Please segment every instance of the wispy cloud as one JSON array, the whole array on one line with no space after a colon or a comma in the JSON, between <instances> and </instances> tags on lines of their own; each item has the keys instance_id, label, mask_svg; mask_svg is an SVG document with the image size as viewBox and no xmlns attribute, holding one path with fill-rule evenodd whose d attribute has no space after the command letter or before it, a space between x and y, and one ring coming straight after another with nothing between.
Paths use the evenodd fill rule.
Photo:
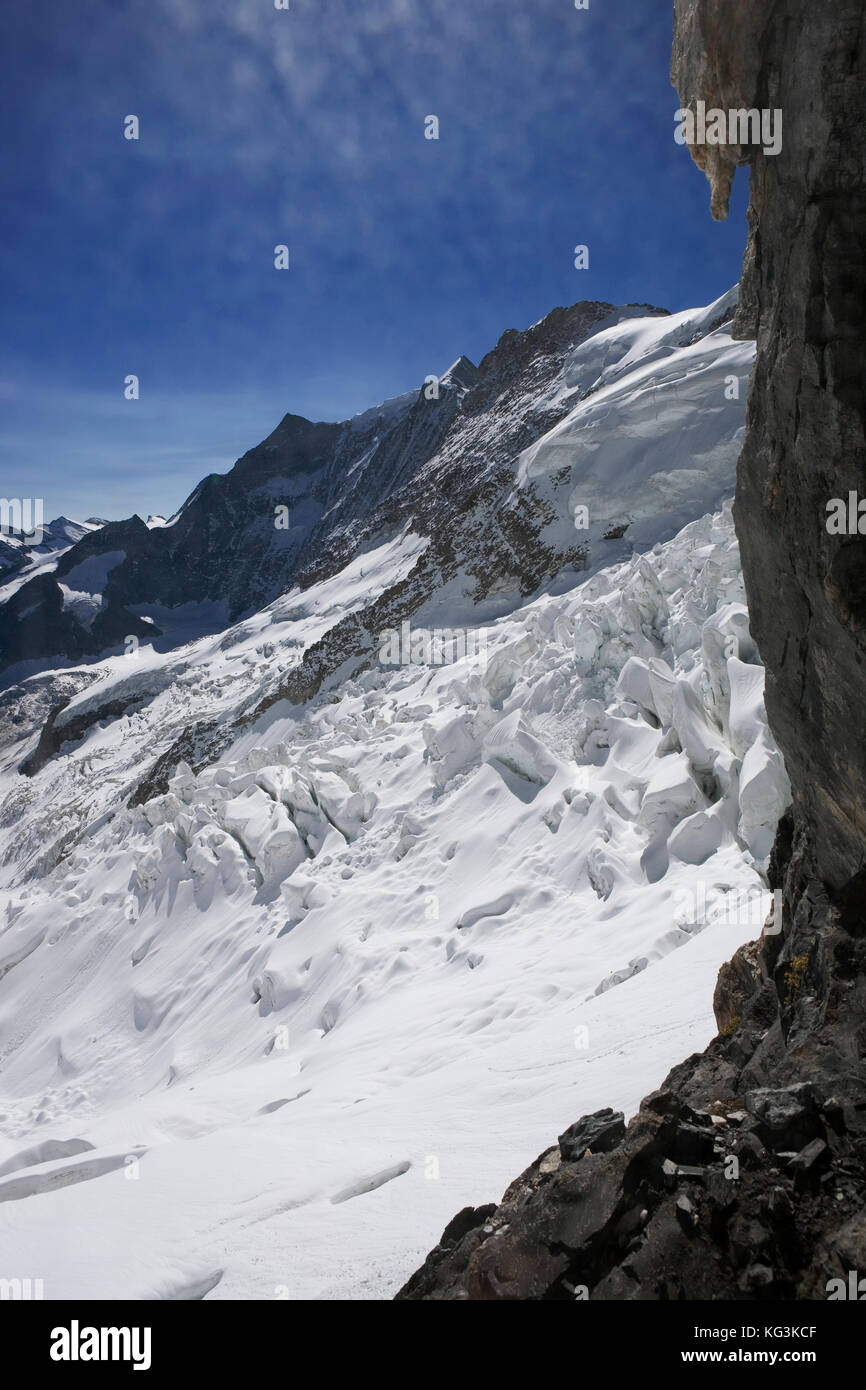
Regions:
<instances>
[{"instance_id":1,"label":"wispy cloud","mask_svg":"<svg viewBox=\"0 0 866 1390\"><path fill-rule=\"evenodd\" d=\"M192 421L205 456L230 460L289 410L332 419L408 388L462 353L480 356L507 327L525 327L554 306L581 298L648 300L674 307L711 298L734 279L741 251L735 222L713 232L718 250L708 249L703 186L671 138L673 102L666 78L670 0L624 0L579 12L566 0L299 0L284 12L267 0L89 0L86 30L78 7L54 6L49 23L36 7L7 7L10 59L0 103L0 136L8 153L5 202L0 208L0 287L11 307L11 330L0 344L0 375L12 383L38 381L56 405L33 411L31 459L52 457L64 486L73 468L88 476L87 447L125 450L123 468L158 467ZM121 382L132 371L142 377L142 421L155 402L184 398L187 412L166 410L147 437L130 437L130 417L103 418L101 402L122 401ZM577 241L592 245L592 272L576 276L571 249ZM277 243L290 245L292 272L277 274L272 256ZM121 122L127 113L140 116L141 139L124 141ZM264 405L265 425L255 427L242 402L254 397ZM440 117L440 140L425 141L422 124L429 113ZM4 459L20 438L18 418L9 421ZM87 403L56 427L72 397ZM241 441L228 416L252 431Z\"/></svg>"}]
</instances>

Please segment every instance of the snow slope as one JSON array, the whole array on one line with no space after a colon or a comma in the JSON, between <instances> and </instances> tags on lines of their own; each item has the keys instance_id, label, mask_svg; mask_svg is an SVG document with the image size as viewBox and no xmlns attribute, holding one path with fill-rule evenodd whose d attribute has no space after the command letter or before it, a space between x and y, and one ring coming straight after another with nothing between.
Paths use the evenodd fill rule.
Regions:
<instances>
[{"instance_id":1,"label":"snow slope","mask_svg":"<svg viewBox=\"0 0 866 1390\"><path fill-rule=\"evenodd\" d=\"M554 1129L603 1102L630 1108L670 1064L711 1037L710 994L717 965L756 930L754 916L710 926L682 917L683 893L760 891L763 851L786 798L783 773L760 712L760 668L751 663L729 513L693 522L675 541L563 596L541 598L490 627L486 659L451 667L371 670L307 711L280 711L197 778L181 767L168 795L97 824L53 874L9 891L1 941L4 1139L0 1185L4 1247L22 1270L45 1272L49 1296L182 1297L220 1275L213 1297L357 1297L392 1292L457 1207L491 1197ZM86 781L105 763L117 772L149 733L141 713L113 724L65 759L62 778ZM232 649L205 665L210 681L232 683ZM47 1140L92 1144L86 1155L31 1152ZM720 657L719 637L731 632L744 641L743 657Z\"/></svg>"},{"instance_id":2,"label":"snow slope","mask_svg":"<svg viewBox=\"0 0 866 1390\"><path fill-rule=\"evenodd\" d=\"M716 363L705 404L718 441L693 459L660 411L673 482L656 490L646 521L672 496L697 515L673 536L629 555L627 542L600 543L591 571L562 573L528 600L506 591L474 610L460 577L423 596L411 628L455 626L462 612L483 637L479 650L450 664L388 664L352 648L310 701L257 704L338 623L407 588L430 543L409 528L370 546L335 576L287 594L239 625L166 654L144 647L66 680L68 741L32 778L16 771L38 732L47 675L21 696L22 723L3 725L0 753L0 1276L44 1278L47 1298L376 1298L394 1293L459 1208L497 1198L508 1181L578 1115L607 1104L631 1111L672 1065L713 1036L712 989L718 966L758 931L771 904L764 875L774 827L789 798L785 772L762 713L763 672L751 640L729 504L705 512L707 488L731 492L739 426L714 406L723 363ZM634 485L658 478L663 446L647 424L639 383L604 416L584 412L643 367L613 371L603 342L590 366L595 390L517 468L541 468L547 448L559 471L610 451ZM130 804L144 774L184 728L204 719L221 731L222 753L193 770L181 762L163 794ZM698 389L688 331L666 319L678 340L651 339L667 378ZM662 324L617 325L622 358Z\"/></svg>"},{"instance_id":3,"label":"snow slope","mask_svg":"<svg viewBox=\"0 0 866 1390\"><path fill-rule=\"evenodd\" d=\"M574 403L561 422L521 455L517 473L519 487L533 486L543 499L556 499L558 475L567 468L567 502L554 507L560 520L541 534L563 545L566 519L576 522L578 507L588 511L587 537L594 542L615 527L627 527L630 543L639 549L670 536L696 516L717 507L730 492L732 448L738 453L744 437L743 406L755 345L730 339L730 320L736 308L736 288L706 308L660 318L631 319L599 331L569 354L562 377L559 400Z\"/></svg>"}]
</instances>

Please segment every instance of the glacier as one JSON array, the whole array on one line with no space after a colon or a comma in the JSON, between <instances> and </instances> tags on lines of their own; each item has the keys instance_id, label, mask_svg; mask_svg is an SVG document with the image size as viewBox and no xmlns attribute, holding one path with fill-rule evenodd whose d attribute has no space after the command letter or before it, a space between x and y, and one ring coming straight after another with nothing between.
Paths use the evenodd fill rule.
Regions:
<instances>
[{"instance_id":1,"label":"glacier","mask_svg":"<svg viewBox=\"0 0 866 1390\"><path fill-rule=\"evenodd\" d=\"M708 913L706 902L772 902L766 871L774 829L790 798L786 774L763 713L763 671L751 635L730 505L744 406L728 383L747 380L755 348L729 338L736 291L706 309L663 318L614 316L569 350L545 391L559 402L553 426L511 458L510 499L533 497L540 543L564 556L574 541L576 508L590 509L583 564L564 563L527 594L505 573L479 593L468 565L424 571L411 624L484 633L457 662L390 666L377 659L375 618L427 565L438 538L410 517L373 534L337 572L297 585L242 620L160 652L155 646L29 677L0 708L0 1220L6 1264L44 1277L47 1298L380 1299L396 1292L459 1208L491 1200L573 1117L609 1104L630 1113L672 1065L713 1037L712 990L718 967L761 929L752 912ZM300 699L291 683L316 649L351 621L371 637L338 646L318 685ZM212 730L211 752L174 762L162 788L141 778L194 724ZM58 691L66 734L28 777L19 770Z\"/></svg>"}]
</instances>

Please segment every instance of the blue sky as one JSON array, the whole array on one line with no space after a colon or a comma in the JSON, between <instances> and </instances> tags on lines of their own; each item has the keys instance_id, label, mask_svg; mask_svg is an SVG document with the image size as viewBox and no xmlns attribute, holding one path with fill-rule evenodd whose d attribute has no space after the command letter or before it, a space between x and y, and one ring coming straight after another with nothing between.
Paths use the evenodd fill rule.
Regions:
<instances>
[{"instance_id":1,"label":"blue sky","mask_svg":"<svg viewBox=\"0 0 866 1390\"><path fill-rule=\"evenodd\" d=\"M43 496L46 516L171 512L207 472L224 471L290 412L333 421L414 387L464 353L477 362L507 328L525 328L555 307L582 299L652 303L673 310L711 301L739 278L745 241L746 177L741 171L728 224L710 221L708 186L674 138L676 95L669 85L672 0L593 0L584 12L568 0L291 0L288 12L265 0L81 0L73 4L9 1L0 20L5 63L0 103L4 196L0 205L0 293L5 310L0 347L0 496ZM589 245L590 270L574 270L573 247ZM274 269L274 246L290 246L290 270ZM139 116L140 140L123 139L124 117ZM439 116L440 140L424 140L425 116ZM140 377L140 400L124 400L124 378Z\"/></svg>"}]
</instances>

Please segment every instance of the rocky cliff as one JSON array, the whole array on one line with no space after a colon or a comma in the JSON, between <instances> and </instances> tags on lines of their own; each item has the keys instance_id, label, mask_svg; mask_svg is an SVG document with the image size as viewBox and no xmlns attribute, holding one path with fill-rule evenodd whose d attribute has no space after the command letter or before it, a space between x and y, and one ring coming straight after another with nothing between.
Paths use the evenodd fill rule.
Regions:
<instances>
[{"instance_id":1,"label":"rocky cliff","mask_svg":"<svg viewBox=\"0 0 866 1390\"><path fill-rule=\"evenodd\" d=\"M752 625L767 671L767 714L791 776L793 806L780 826L771 869L772 886L781 890L781 917L722 970L714 999L720 1033L707 1050L676 1067L626 1128L621 1115L603 1111L579 1120L509 1188L499 1205L461 1211L399 1297L414 1299L509 1299L826 1298L866 1266L866 876L863 864L866 775L863 752L864 651L866 647L866 570L856 520L840 535L827 530L828 503L866 495L864 428L866 169L866 14L861 0L676 0L673 75L683 106L782 110L783 148L774 157L744 146L694 146L692 153L710 180L712 215L723 218L737 164L751 164L750 230L736 331L757 336L758 354L750 391L747 440L739 465L735 512Z\"/></svg>"}]
</instances>

